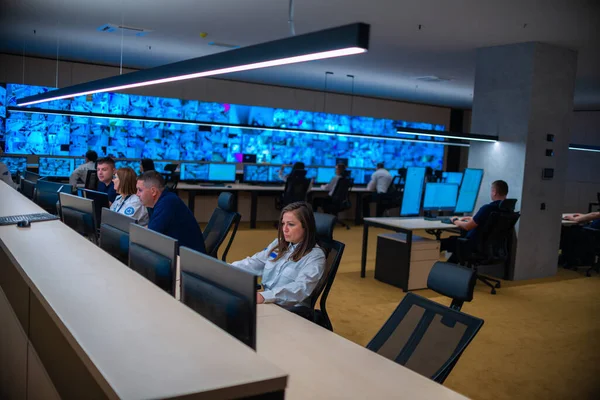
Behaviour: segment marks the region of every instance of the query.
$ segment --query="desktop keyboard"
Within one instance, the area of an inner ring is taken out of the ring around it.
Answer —
[[[48,213],[35,213],[33,214],[17,215],[0,217],[0,225],[9,225],[16,224],[20,221],[25,220],[29,220],[29,222],[34,222],[54,220],[58,219],[57,215],[53,215]]]
[[[430,221],[437,221],[441,222],[445,224],[453,224],[451,218],[447,217],[424,217],[425,220]]]

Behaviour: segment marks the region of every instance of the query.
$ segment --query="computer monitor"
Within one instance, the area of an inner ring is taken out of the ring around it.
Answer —
[[[82,235],[86,236],[95,243],[97,242],[96,227],[97,227],[93,200],[83,198],[65,193],[59,193],[59,202],[61,210],[62,221],[67,225]]]
[[[48,157],[39,157],[39,173],[44,176],[53,177],[69,177],[74,169],[74,158]]]
[[[247,163],[255,163],[257,162],[257,158],[256,154],[243,154],[242,158],[242,162]]]
[[[407,170],[406,182],[405,184],[402,205],[400,215],[403,216],[419,215],[420,212],[422,195],[425,176],[425,167],[409,167]]]
[[[232,266],[224,262],[182,246],[180,250],[181,284],[181,301],[210,321],[253,349],[256,349],[256,289],[257,277],[251,273]]]
[[[4,156],[0,158],[0,162],[5,164],[12,175],[16,175],[18,173],[23,173],[26,171],[27,163],[27,157],[12,157]]]
[[[208,180],[212,182],[235,182],[236,170],[236,164],[230,164],[210,163],[209,168]]]
[[[265,183],[269,182],[271,173],[269,169],[274,168],[266,165],[244,165],[243,170],[243,181],[247,183]]]
[[[135,219],[114,211],[112,211],[107,208],[102,208],[101,212],[102,222],[100,225],[100,242],[98,246],[127,265],[129,260],[129,239],[130,225],[137,222]]]
[[[331,180],[335,175],[335,168],[331,167],[318,167],[317,170],[317,174],[314,182],[317,184],[325,184],[330,182]]]
[[[474,209],[482,181],[484,171],[481,169],[475,169],[467,168],[464,173],[463,180],[461,185],[455,210],[455,213],[472,213]]]
[[[96,218],[97,228],[101,224],[102,208],[109,208],[109,203],[108,194],[103,192],[92,190],[86,189],[82,189],[83,197],[89,199],[94,200],[94,206]]]
[[[36,183],[39,179],[43,178],[40,175],[30,171],[24,171],[24,179],[26,179],[34,183]]]
[[[442,175],[442,182],[446,183],[450,183],[460,185],[462,183],[463,173],[459,172],[443,172]]]
[[[180,181],[195,181],[204,182],[208,181],[209,171],[209,164],[205,163],[182,163],[180,166]]]
[[[423,210],[428,210],[451,211],[455,209],[457,200],[458,190],[459,185],[452,183],[427,183],[425,189],[425,195],[423,205]]]

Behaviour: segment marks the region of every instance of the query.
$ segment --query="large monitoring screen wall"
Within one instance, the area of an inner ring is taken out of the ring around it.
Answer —
[[[243,154],[255,154],[259,163],[286,164],[301,161],[308,165],[334,166],[337,158],[348,158],[350,167],[374,168],[377,163],[383,161],[388,169],[393,170],[402,167],[419,166],[443,169],[443,145],[323,134],[274,131],[268,128],[291,128],[341,133],[358,133],[402,137],[395,132],[398,127],[407,127],[444,130],[442,125],[303,111],[132,95],[113,93],[101,93],[39,104],[34,107],[59,112],[63,115],[6,111],[6,106],[16,106],[16,99],[47,91],[53,88],[8,84],[0,92],[0,143],[8,154],[32,154],[54,156],[83,156],[87,150],[93,149],[101,156],[111,156],[115,158],[227,162],[241,162]],[[229,123],[229,127],[202,126],[188,122]],[[155,118],[179,120],[183,123],[147,121],[143,118]],[[99,118],[67,115],[72,112],[93,113]],[[244,129],[230,126],[238,124],[260,129]],[[142,120],[127,120],[116,116],[134,117]]]

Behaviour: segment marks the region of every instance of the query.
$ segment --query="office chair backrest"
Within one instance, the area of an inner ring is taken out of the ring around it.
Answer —
[[[59,193],[59,203],[61,212],[60,212],[62,221],[77,232],[91,240],[92,242],[97,243],[97,235],[96,224],[93,201],[65,193]]]
[[[307,170],[303,169],[296,169],[291,171],[288,177],[301,178],[305,178],[307,174]]]
[[[203,233],[206,252],[206,254],[218,259],[218,248],[222,245],[233,225],[233,230],[227,246],[222,255],[222,260],[226,262],[226,257],[230,247],[234,239],[241,219],[241,215],[234,211],[235,204],[234,203],[235,199],[232,193],[224,192],[219,195],[218,202],[218,206],[214,211]]]
[[[295,175],[296,174],[290,174],[286,181],[281,203],[281,207],[285,207],[289,204],[300,201],[306,201],[308,190],[310,186],[310,180],[304,177]]]
[[[330,241],[333,240],[333,232],[337,219],[335,215],[316,212],[315,211],[314,215],[316,227],[316,231],[317,239],[320,240]]]
[[[36,183],[27,179],[22,178],[20,182],[21,186],[21,193],[31,200],[34,200]]]
[[[517,199],[506,199],[501,201],[498,207],[501,211],[509,211],[511,212],[515,210],[517,202]]]
[[[102,208],[102,222],[100,225],[100,242],[99,246],[104,250],[128,266],[129,254],[129,237],[130,225],[137,222],[134,218],[112,211],[107,208]]]
[[[479,229],[481,229],[478,240],[474,245],[475,252],[485,256],[487,262],[500,261],[504,261],[508,258],[510,241],[516,224],[521,213],[508,211],[493,211],[484,224]]]
[[[326,263],[323,275],[310,297],[311,307],[313,310],[320,296],[319,309],[315,311],[314,321],[329,330],[333,331],[332,325],[327,313],[326,306],[327,298],[336,276],[345,248],[345,244],[334,240],[322,240],[318,243],[325,252],[326,256]]]
[[[133,223],[130,227],[129,262],[129,267],[142,275],[173,296],[175,295],[176,279],[176,264],[178,244],[177,240],[134,224]]]
[[[85,185],[85,189],[93,190],[97,190],[99,179],[98,181],[97,172],[95,169],[90,169],[86,171]]]
[[[451,306],[452,309],[459,311],[465,301],[470,302],[473,298],[473,294],[476,282],[477,276],[476,272],[472,269],[451,263],[443,262],[436,262],[433,266],[428,276],[427,285],[428,288],[440,294],[453,299]]]
[[[178,167],[178,164],[168,164],[164,166],[164,171],[162,174],[165,180],[165,184],[166,188],[172,191],[176,190],[177,185],[180,179],[180,173],[176,171]]]
[[[353,179],[351,178],[340,177],[337,182],[336,186],[332,195],[332,200],[333,206],[336,210],[338,212],[351,208],[350,196],[349,195],[353,185]]]
[[[366,347],[371,350],[439,383],[443,383],[466,348],[477,334],[484,322],[480,319],[458,311],[420,296],[413,293],[408,293],[401,302],[383,326]]]

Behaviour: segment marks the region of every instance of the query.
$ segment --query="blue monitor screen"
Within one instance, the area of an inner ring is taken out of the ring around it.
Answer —
[[[137,160],[115,160],[115,166],[117,169],[122,168],[128,167],[134,170],[137,175],[140,171],[139,172],[140,162]]]
[[[63,158],[43,157],[39,157],[39,174],[43,176],[58,177],[68,177],[74,169],[74,158]]]
[[[335,168],[330,168],[321,167],[317,168],[317,176],[315,182],[316,183],[320,184],[325,183],[329,183],[331,180],[335,175]]]
[[[400,216],[418,215],[420,212],[421,202],[425,173],[425,167],[409,167],[407,170],[407,174],[401,210]]]
[[[210,163],[209,166],[209,174],[208,179],[209,181],[224,182],[235,182],[236,168],[236,164],[220,164]]]
[[[447,183],[451,183],[459,185],[461,184],[463,176],[463,174],[459,172],[443,172],[442,177],[443,182]]]
[[[471,213],[473,212],[478,195],[483,175],[483,169],[473,169],[467,168],[464,173],[463,181],[459,193],[457,203],[455,210],[456,213]]]
[[[163,162],[155,161],[154,164],[155,166],[155,170],[160,173],[164,172],[165,170],[166,165],[170,164],[174,164],[171,162]]]
[[[244,165],[243,179],[245,183],[246,182],[261,183],[269,182],[270,176],[270,168],[274,168],[264,165],[265,166],[259,165]]]
[[[180,166],[180,180],[204,181],[208,181],[209,169],[209,165],[206,163],[182,163]]]
[[[269,168],[270,179],[269,177],[269,182],[275,182],[280,183],[284,181],[279,177],[279,172],[281,168],[281,166],[273,166]],[[285,166],[283,172],[283,177],[284,177],[288,176],[291,172],[293,167],[289,166]]]
[[[458,185],[451,183],[427,183],[426,186],[423,207],[424,210],[454,210],[456,204],[458,192]]]
[[[22,173],[26,171],[27,160],[26,157],[0,157],[0,162],[5,164],[10,172],[10,173],[14,175],[18,172]]]

